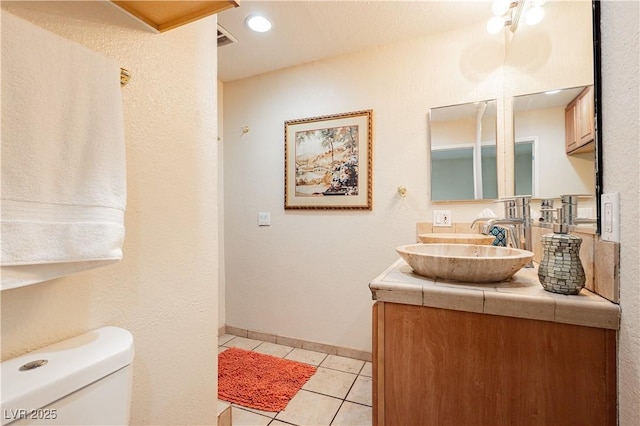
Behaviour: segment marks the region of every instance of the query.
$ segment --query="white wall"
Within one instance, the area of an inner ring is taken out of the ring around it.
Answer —
[[[640,214],[640,65],[640,3],[633,1],[603,1],[602,6],[602,66],[603,165],[604,192],[620,192],[621,213],[620,300],[622,314],[618,353],[619,425],[640,425],[640,280]]]
[[[123,260],[114,265],[27,287],[2,292],[2,360],[107,324],[130,329],[134,336],[136,349],[131,424],[216,424],[217,357],[216,347],[218,294],[216,112],[216,17],[211,17],[163,34],[152,33],[107,2],[2,2],[3,10],[9,10],[51,31],[111,57],[132,73],[132,81],[123,89],[127,148],[128,202],[125,218],[126,234]]]
[[[226,323],[238,327],[301,339],[371,351],[371,298],[367,284],[397,258],[394,247],[415,241],[415,222],[431,220],[426,123],[429,108],[498,98],[498,115],[501,120],[504,86],[514,90],[517,86],[503,81],[504,39],[487,34],[483,24],[460,31],[391,45],[224,84],[224,110]],[[284,185],[284,121],[364,109],[374,109],[374,211],[292,211],[283,209]],[[501,211],[492,202],[445,205],[453,210],[453,222],[470,222],[486,207]],[[567,87],[567,72],[538,71],[550,87]],[[547,51],[549,61],[556,64],[569,54],[563,38],[561,45]],[[257,227],[257,214],[261,211],[271,211],[272,227]],[[504,152],[504,123],[498,122],[499,151]],[[592,69],[577,73],[575,86],[592,75]],[[400,184],[409,188],[405,198],[398,197],[397,188]],[[510,78],[515,78],[519,63],[514,63],[509,69]],[[578,34],[578,26],[570,24],[564,27]],[[246,124],[251,131],[243,135],[241,130]]]

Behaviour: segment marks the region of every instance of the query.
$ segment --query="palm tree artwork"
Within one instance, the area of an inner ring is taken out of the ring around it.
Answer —
[[[358,194],[358,125],[353,125],[300,131],[295,133],[296,196],[328,196],[332,195],[353,196]]]

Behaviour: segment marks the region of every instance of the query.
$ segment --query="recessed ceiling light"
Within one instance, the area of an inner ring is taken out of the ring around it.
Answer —
[[[555,94],[560,92],[559,88],[558,90],[552,90],[543,92],[548,95],[550,95]]]
[[[267,18],[257,15],[249,16],[246,21],[247,26],[252,30],[258,32],[266,32],[270,30],[273,24]]]

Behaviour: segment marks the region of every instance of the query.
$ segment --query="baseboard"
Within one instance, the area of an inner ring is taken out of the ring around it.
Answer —
[[[218,409],[217,420],[217,426],[232,426],[232,408],[230,403],[224,401],[218,400],[217,405]]]
[[[372,352],[359,350],[351,348],[309,341],[249,330],[229,325],[226,325],[220,328],[226,334],[283,345],[301,349],[305,349],[328,354],[341,356],[366,361],[372,361]]]

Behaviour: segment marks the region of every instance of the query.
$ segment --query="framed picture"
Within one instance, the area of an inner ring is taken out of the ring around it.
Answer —
[[[285,209],[372,209],[372,109],[354,112],[285,121]]]

